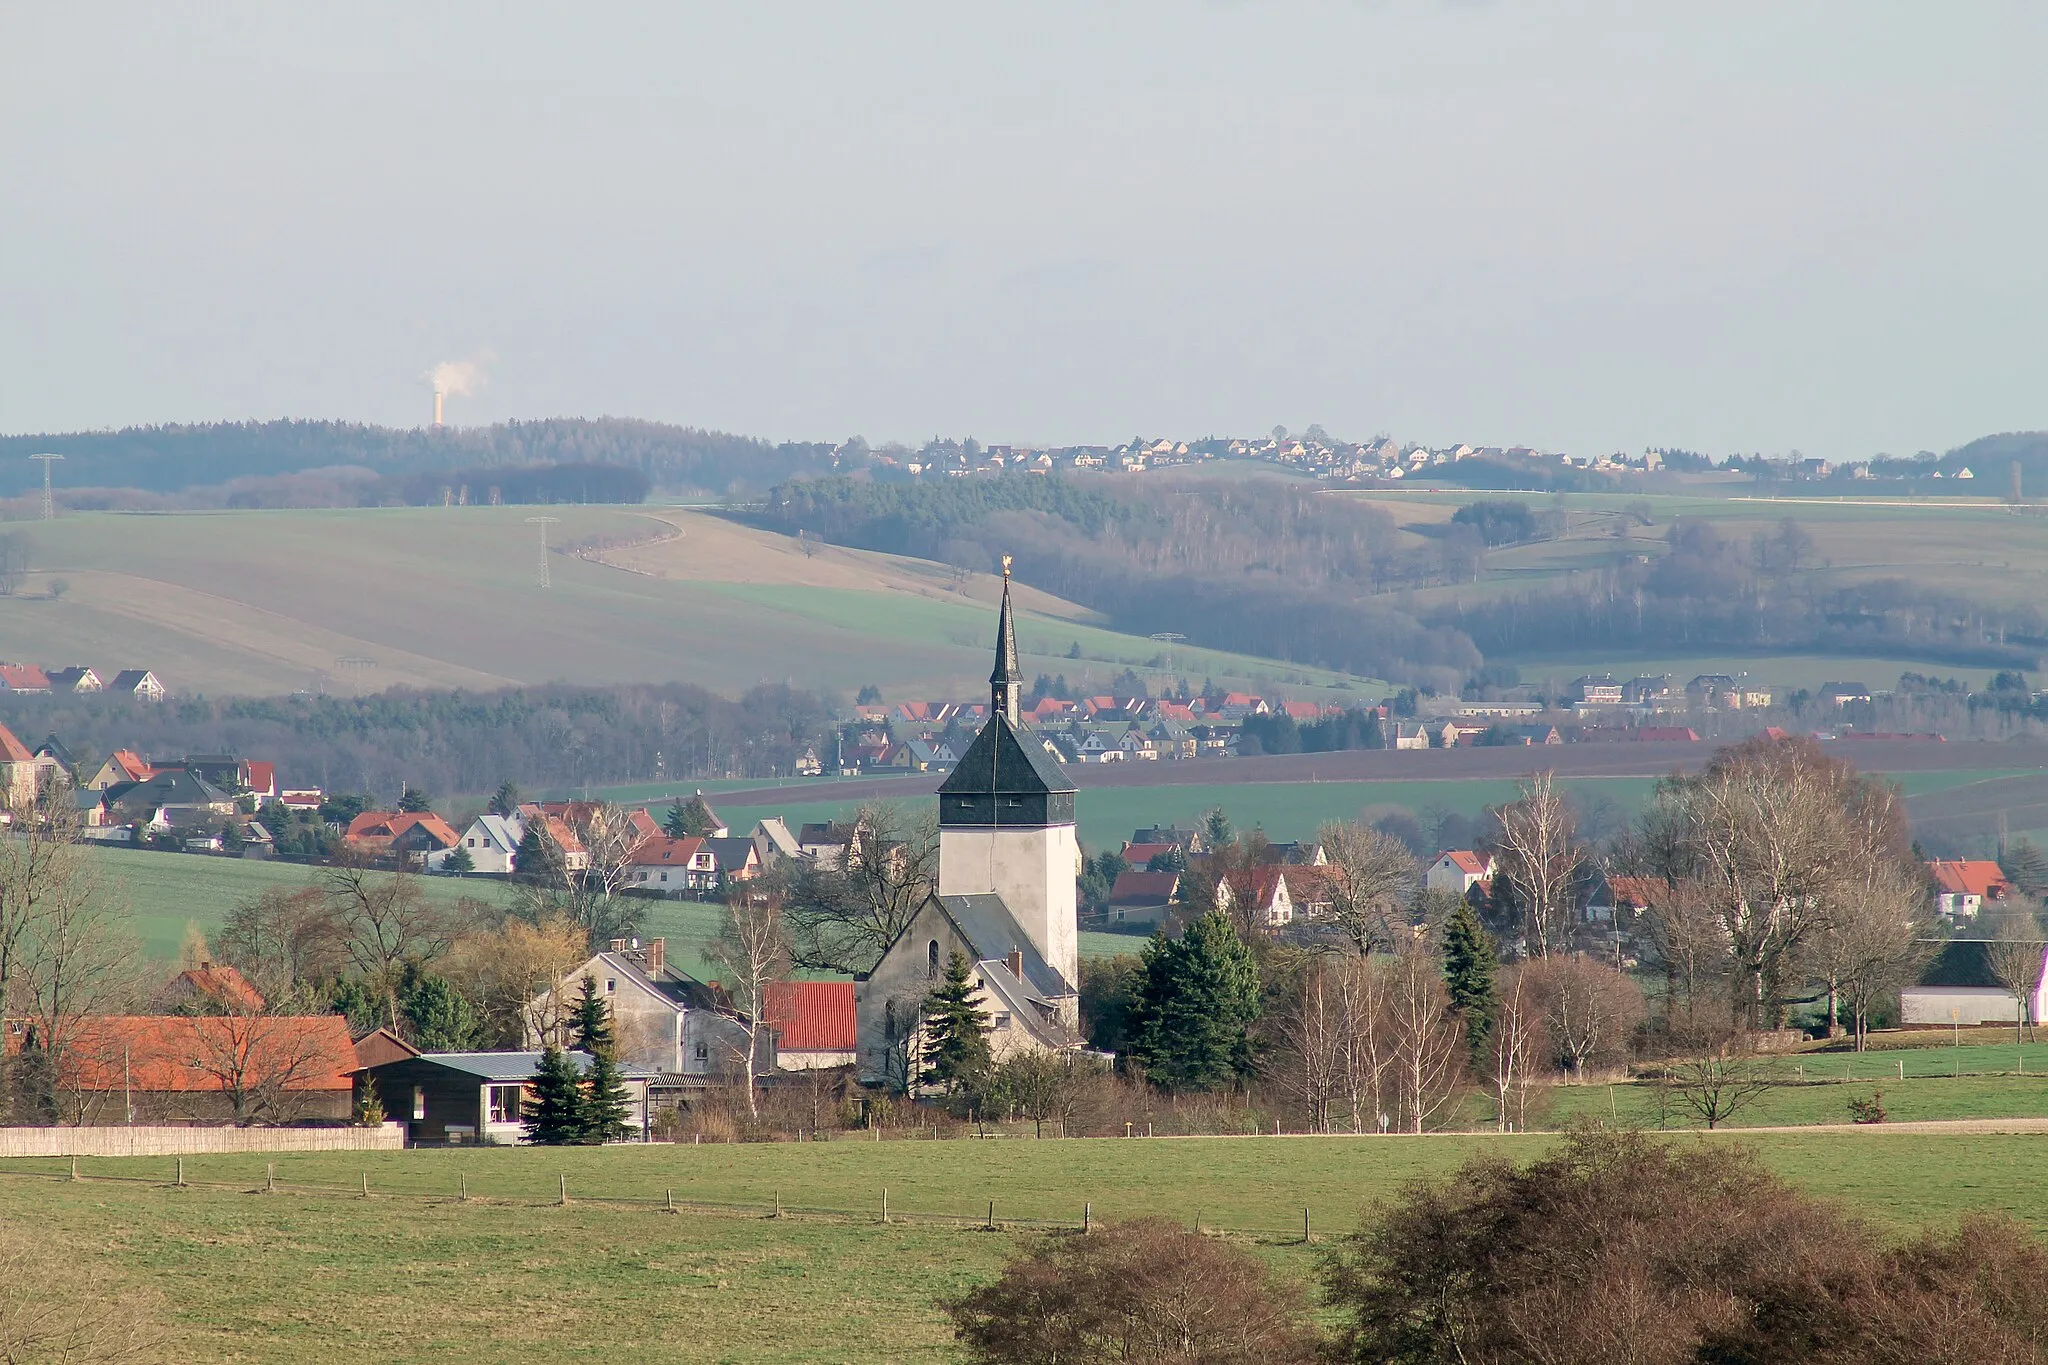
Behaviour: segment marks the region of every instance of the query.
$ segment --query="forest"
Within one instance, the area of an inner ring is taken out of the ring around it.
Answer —
[[[832,735],[832,700],[782,686],[759,686],[732,701],[687,684],[581,687],[555,685],[484,692],[391,691],[364,697],[181,698],[157,705],[112,695],[9,695],[0,700],[0,721],[30,744],[55,734],[87,769],[118,747],[158,758],[217,752],[277,761],[280,783],[397,797],[406,786],[438,796],[489,791],[510,776],[532,789],[581,787],[671,778],[788,775],[801,753]]]

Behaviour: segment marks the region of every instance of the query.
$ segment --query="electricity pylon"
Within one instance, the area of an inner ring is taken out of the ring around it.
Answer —
[[[560,519],[552,516],[539,515],[526,518],[527,524],[536,524],[539,528],[540,552],[537,577],[538,586],[543,589],[551,588],[547,526],[558,523]]]
[[[38,453],[29,457],[42,463],[44,471],[44,485],[40,515],[41,520],[53,520],[55,515],[51,477],[52,462],[64,459],[63,454],[51,453]]]

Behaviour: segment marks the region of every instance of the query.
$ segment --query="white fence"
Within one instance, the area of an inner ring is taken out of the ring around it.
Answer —
[[[56,1127],[0,1127],[0,1157],[121,1157],[227,1153],[402,1150],[405,1132],[401,1124],[388,1122],[378,1127],[295,1128],[163,1126]]]

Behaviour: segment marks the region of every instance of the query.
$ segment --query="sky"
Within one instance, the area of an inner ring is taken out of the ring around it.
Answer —
[[[1989,431],[2048,428],[2048,7],[2035,0],[1721,0],[1715,4],[1494,0],[1035,0],[1027,5],[650,3],[0,6],[0,432],[287,416],[417,425],[430,418],[429,369],[468,361],[482,379],[447,402],[451,422],[609,413],[793,439],[1097,442],[1324,427],[1339,437],[1532,445],[1584,454],[1651,446],[1844,457],[1948,448]]]

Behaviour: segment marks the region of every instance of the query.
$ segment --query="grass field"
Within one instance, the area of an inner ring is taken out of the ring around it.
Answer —
[[[985,1278],[1032,1233],[977,1230],[994,1200],[997,1218],[1078,1222],[1084,1202],[1101,1221],[1151,1213],[1246,1234],[1282,1276],[1309,1279],[1316,1251],[1300,1242],[1303,1209],[1324,1239],[1355,1226],[1365,1205],[1484,1151],[1531,1159],[1550,1138],[1443,1138],[956,1141],[306,1155],[276,1161],[283,1194],[264,1195],[264,1157],[186,1158],[190,1188],[171,1188],[171,1161],[81,1162],[84,1181],[69,1184],[57,1163],[0,1162],[0,1218],[160,1294],[183,1360],[281,1362],[333,1356],[406,1362],[460,1360],[860,1362],[956,1360],[936,1302]],[[1785,1177],[1897,1229],[1995,1207],[2048,1230],[2048,1187],[2024,1176],[2048,1153],[2048,1138],[2032,1136],[1763,1133],[1741,1139]],[[665,1189],[680,1199],[752,1206],[747,1211],[661,1210]],[[898,1213],[948,1215],[959,1223],[879,1222],[881,1190]],[[785,1206],[844,1210],[842,1217],[762,1217],[779,1197]],[[365,1172],[377,1197],[349,1196]],[[606,1196],[639,1200],[634,1206],[581,1202]],[[551,1206],[566,1174],[572,1203]],[[293,1192],[317,1183],[335,1194]],[[467,1179],[471,1202],[453,1198]]]
[[[552,507],[554,543],[583,551],[550,555],[551,588],[534,588],[538,544],[523,507],[70,515],[30,531],[32,572],[18,594],[0,598],[0,625],[11,657],[112,668],[150,666],[175,690],[261,694],[355,685],[334,676],[338,657],[372,658],[363,686],[483,687],[551,681],[693,681],[730,695],[765,680],[848,691],[873,682],[892,697],[971,695],[984,688],[997,582],[984,574],[957,591],[943,565],[798,542],[683,508]],[[1166,646],[1092,625],[1093,613],[1031,589],[1019,590],[1024,667],[1103,687],[1126,666],[1145,670]],[[1228,685],[1317,695],[1335,674],[1175,645],[1173,669]],[[57,578],[69,585],[61,599],[46,594]]]

